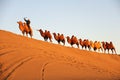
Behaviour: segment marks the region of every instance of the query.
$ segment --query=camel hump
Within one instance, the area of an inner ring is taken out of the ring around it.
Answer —
[[[63,36],[63,34],[60,35]]]
[[[52,38],[52,36],[49,30],[48,33],[49,38]]]
[[[87,39],[86,43],[87,41],[87,45],[90,45],[90,41]]]
[[[112,42],[110,42],[111,47],[114,48],[114,46]]]
[[[110,45],[111,43],[113,45],[112,41],[110,41]]]
[[[45,29],[45,35],[49,34],[48,33],[47,29],[46,31]]]
[[[55,33],[52,34],[55,35]]]
[[[60,36],[61,41],[62,40],[64,40],[64,35],[62,33]]]

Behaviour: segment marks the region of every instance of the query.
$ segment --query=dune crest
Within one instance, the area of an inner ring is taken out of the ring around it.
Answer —
[[[78,49],[64,46],[47,42],[33,39],[22,36],[6,31],[0,30],[0,37],[1,35],[0,42],[0,80],[120,80],[120,56],[116,55],[107,54],[88,51]]]

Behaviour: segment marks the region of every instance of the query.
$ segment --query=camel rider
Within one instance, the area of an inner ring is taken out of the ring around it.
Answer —
[[[30,27],[30,20],[28,19],[27,21],[26,18],[24,18],[25,21],[29,29]]]

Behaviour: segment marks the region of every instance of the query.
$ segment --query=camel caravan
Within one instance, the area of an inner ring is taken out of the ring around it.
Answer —
[[[44,41],[48,41],[48,38],[50,42],[54,42],[52,41],[53,37],[54,37],[54,38],[57,42],[59,44],[65,45],[66,42],[71,45],[72,48],[74,44],[75,45],[76,45],[79,49],[81,45],[81,48],[85,50],[93,51],[97,52],[95,51],[101,52],[99,51],[106,53],[107,53],[109,54],[111,49],[112,54],[115,53],[113,54],[117,54],[116,51],[116,50],[112,42],[104,42],[104,41],[102,42],[98,41],[94,41],[86,39],[82,40],[83,39],[78,39],[76,36],[72,35],[71,37],[67,36],[66,37],[62,34],[58,33],[55,33],[55,32],[51,34],[51,32],[47,30],[43,31],[42,29],[38,29],[40,30],[36,30],[40,33],[41,37],[43,37]],[[24,20],[25,22],[20,21],[16,22],[19,24],[19,28],[23,35],[24,36],[25,32],[27,37],[28,35],[29,34],[32,39],[33,34],[32,29],[30,25],[30,20],[28,19],[27,21],[26,18],[24,18]]]

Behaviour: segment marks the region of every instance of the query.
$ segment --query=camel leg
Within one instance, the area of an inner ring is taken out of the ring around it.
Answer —
[[[106,49],[104,49],[104,53],[106,53]]]
[[[96,51],[96,49],[98,48],[94,47],[94,51]]]
[[[109,53],[109,48],[108,50],[108,55]]]
[[[64,40],[64,44],[65,46],[65,42]]]
[[[29,34],[32,39],[32,32],[30,30]]]
[[[49,40],[47,39],[46,37],[45,41]]]
[[[102,46],[101,48],[102,53],[103,51]]]
[[[59,43],[57,44],[60,44],[60,40],[56,41]]]
[[[65,45],[65,40],[63,40],[63,44]]]
[[[89,45],[88,48],[89,52],[90,50],[89,49]]]
[[[83,48],[85,46],[82,46],[82,50]]]
[[[72,47],[73,49],[73,45],[71,45]]]
[[[88,45],[88,49],[90,52],[90,47]]]
[[[78,49],[79,48],[79,44],[77,44]]]
[[[28,37],[28,34],[25,35]]]
[[[28,38],[28,33],[26,31],[26,35]]]
[[[91,48],[89,45],[89,48],[88,46],[90,52]]]
[[[32,39],[32,36],[31,37]]]
[[[113,49],[111,49],[112,53],[113,55]]]
[[[115,47],[114,50],[115,54],[117,54]]]
[[[44,36],[44,41],[46,41],[45,37]]]
[[[85,45],[85,49],[86,51],[86,47]]]
[[[52,41],[49,37],[50,42],[52,42]]]
[[[104,54],[106,52],[105,48],[104,50]]]
[[[58,44],[60,44],[60,41],[58,41]]]
[[[117,54],[115,48],[111,49],[112,51],[113,54],[115,51],[115,54]]]
[[[76,44],[79,49],[79,43],[76,43]]]
[[[100,49],[98,49],[98,52],[100,52]]]
[[[44,37],[44,41],[47,41],[48,38],[46,37]]]
[[[24,33],[26,32],[22,31],[23,37],[24,35]]]

